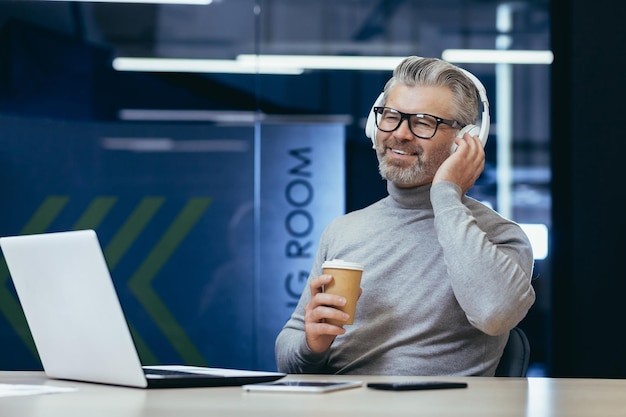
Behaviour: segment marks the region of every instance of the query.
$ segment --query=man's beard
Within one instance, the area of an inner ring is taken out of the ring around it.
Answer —
[[[424,167],[421,155],[417,155],[417,162],[414,164],[402,166],[389,161],[388,158],[378,155],[379,163],[379,172],[383,178],[393,183],[400,185],[406,185],[422,183],[427,176]]]
[[[383,178],[395,184],[402,185],[409,185],[424,184],[432,181],[439,167],[450,154],[449,152],[439,152],[435,154],[430,154],[428,160],[425,161],[423,157],[423,149],[421,148],[414,150],[416,161],[410,164],[406,162],[398,161],[387,157],[386,154],[387,147],[395,147],[386,142],[386,144],[379,145],[383,148],[377,147],[376,151],[379,162],[379,172]]]

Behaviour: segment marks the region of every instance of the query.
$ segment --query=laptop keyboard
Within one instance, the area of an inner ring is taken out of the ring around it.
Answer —
[[[182,371],[162,369],[144,368],[144,373],[146,376],[146,378],[150,378],[154,379],[161,378],[218,378],[224,377],[223,375],[200,373],[188,372]]]

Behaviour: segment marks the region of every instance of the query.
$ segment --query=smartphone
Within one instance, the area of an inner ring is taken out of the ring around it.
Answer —
[[[433,381],[418,381],[416,382],[406,382],[384,383],[368,383],[366,387],[370,388],[382,390],[404,391],[413,390],[423,390],[442,389],[465,388],[469,385],[464,382],[455,382]]]
[[[363,383],[362,381],[354,381],[350,380],[342,381],[324,381],[302,380],[286,380],[266,383],[262,383],[243,385],[242,388],[247,391],[284,392],[317,393],[323,393],[352,388],[362,387]]]

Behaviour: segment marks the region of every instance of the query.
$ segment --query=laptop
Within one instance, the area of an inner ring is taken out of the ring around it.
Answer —
[[[204,387],[233,386],[278,380],[287,374],[274,372],[174,365],[142,366],[95,231],[91,230],[72,231],[5,237],[0,238],[0,245],[42,363],[46,375],[51,378],[144,388]]]

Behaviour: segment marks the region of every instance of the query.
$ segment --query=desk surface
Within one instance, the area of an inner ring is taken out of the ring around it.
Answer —
[[[246,392],[240,387],[167,389],[145,390],[47,379],[41,372],[0,372],[0,384],[43,384],[47,386],[78,388],[75,392],[32,396],[0,398],[0,416],[38,417],[110,416],[121,417],[150,416],[217,416],[221,417],[234,416],[276,417],[303,416],[359,416],[439,416],[474,416],[487,417],[526,416],[531,417],[626,416],[626,380],[593,379],[507,378],[443,378],[351,376],[334,376],[330,379],[357,379],[365,381],[450,380],[468,382],[468,389],[399,392],[377,391],[365,387],[323,394],[267,393]],[[329,379],[329,376],[302,376],[289,375],[289,379]]]

